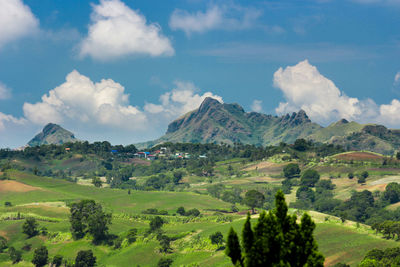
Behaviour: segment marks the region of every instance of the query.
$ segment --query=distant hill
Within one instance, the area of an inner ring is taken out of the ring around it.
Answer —
[[[253,112],[247,112],[238,104],[223,104],[212,98],[206,98],[199,108],[184,115],[170,123],[165,135],[156,140],[143,143],[136,144],[138,148],[144,148],[167,142],[217,143],[221,142],[231,144],[238,142],[245,144],[262,145],[276,145],[280,142],[293,143],[296,139],[303,138],[317,142],[330,143],[344,146],[347,150],[368,150],[385,154],[392,154],[400,148],[400,130],[387,129],[385,126],[373,124],[361,124],[343,119],[328,126],[324,127],[312,122],[303,110],[296,113],[288,114],[280,117]]]
[[[44,144],[61,144],[69,142],[74,142],[79,140],[75,138],[75,137],[73,133],[65,129],[58,125],[57,124],[49,123],[43,128],[42,132],[38,134],[31,140],[28,143],[29,146],[38,146]]]
[[[280,117],[253,112],[245,112],[243,108],[238,104],[223,104],[212,98],[206,98],[198,109],[188,113],[169,124],[166,134],[157,140],[145,143],[138,144],[138,147],[145,147],[164,142],[173,142],[226,143],[231,144],[237,142],[248,144],[261,145],[273,145],[282,142],[292,143],[299,138],[305,138],[323,127],[311,121],[302,109],[297,113]]]

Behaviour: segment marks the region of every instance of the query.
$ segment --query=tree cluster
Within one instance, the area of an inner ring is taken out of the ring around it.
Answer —
[[[239,239],[232,227],[229,232],[226,250],[226,254],[230,257],[234,265],[247,266],[319,266],[323,267],[324,257],[318,251],[318,247],[313,235],[315,224],[309,215],[305,214],[302,216],[300,225],[298,224],[296,215],[287,215],[288,208],[285,202],[283,191],[278,191],[275,202],[277,207],[272,211],[261,213],[257,223],[253,228],[251,225],[249,214],[243,228],[242,235],[242,245],[240,245]]]

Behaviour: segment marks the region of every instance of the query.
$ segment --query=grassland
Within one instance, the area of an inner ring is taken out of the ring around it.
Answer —
[[[73,260],[78,250],[92,249],[100,266],[132,266],[132,264],[143,266],[156,266],[161,257],[171,257],[174,261],[173,266],[232,266],[222,250],[210,242],[209,235],[220,230],[225,236],[231,226],[240,233],[247,208],[238,204],[239,213],[228,213],[222,211],[230,211],[232,204],[217,199],[205,194],[210,183],[216,184],[220,183],[229,188],[234,187],[264,189],[280,186],[283,179],[281,172],[287,162],[274,160],[249,163],[244,164],[241,160],[235,159],[226,162],[219,162],[215,167],[216,175],[211,179],[195,176],[187,176],[182,180],[191,186],[181,192],[153,191],[132,191],[128,195],[128,190],[105,188],[97,188],[87,183],[74,183],[59,179],[36,176],[30,173],[13,170],[7,173],[12,180],[0,181],[0,206],[7,201],[12,203],[12,207],[0,207],[0,234],[8,239],[9,244],[18,249],[31,245],[31,249],[23,252],[23,261],[16,266],[32,266],[30,262],[33,256],[33,250],[42,244],[48,246],[50,257],[59,254],[68,259]],[[397,242],[377,236],[366,226],[347,221],[343,224],[338,218],[315,212],[309,212],[317,224],[315,233],[320,249],[326,258],[326,265],[331,266],[338,262],[345,262],[354,267],[370,249],[399,246]],[[352,190],[377,190],[382,191],[389,182],[400,182],[399,170],[386,170],[375,166],[382,158],[376,161],[374,156],[372,163],[355,164],[347,162],[350,158],[339,155],[301,168],[316,168],[322,173],[322,179],[331,179],[336,186],[335,197],[345,200],[349,197]],[[73,241],[70,231],[68,203],[83,199],[93,199],[102,204],[106,211],[112,212],[113,216],[110,232],[122,236],[133,227],[138,229],[138,240],[129,246],[126,242],[118,250],[106,245],[94,246],[89,238]],[[165,254],[158,252],[159,244],[154,235],[145,235],[151,215],[144,215],[140,212],[150,208],[167,211],[168,215],[162,216],[167,223],[162,227],[166,234],[175,239],[172,243],[173,254]],[[36,218],[41,226],[45,226],[50,233],[46,236],[38,236],[28,239],[21,231],[23,218],[31,216]],[[180,205],[188,209],[197,208],[202,212],[202,217],[189,219],[175,214],[176,210]],[[359,172],[367,169],[371,174],[365,184],[358,184],[356,180],[346,178],[349,171]],[[8,255],[0,252],[0,266],[11,266]],[[70,163],[54,162],[60,166],[69,166],[81,160],[72,158]],[[288,202],[295,200],[295,189],[287,197]],[[231,173],[227,170],[230,165]],[[21,219],[17,220],[18,213]],[[398,207],[394,205],[391,209]]]

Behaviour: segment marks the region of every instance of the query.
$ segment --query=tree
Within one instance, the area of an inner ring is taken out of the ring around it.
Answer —
[[[46,247],[44,246],[38,247],[40,248],[35,249],[33,257],[32,262],[36,267],[41,267],[47,264],[48,260],[48,251]]]
[[[227,246],[225,252],[226,255],[231,258],[232,263],[236,266],[238,262],[242,266],[243,262],[241,252],[240,243],[237,234],[232,227],[231,227],[228,233]]]
[[[5,237],[1,236],[0,237],[0,253],[1,253],[8,247],[7,243],[7,239]]]
[[[63,260],[63,256],[59,255],[55,255],[53,258],[52,262],[52,266],[57,267],[61,266]]]
[[[164,222],[160,216],[156,216],[151,219],[149,224],[150,228],[150,232],[154,232],[159,229],[161,228],[164,223]]]
[[[252,210],[253,215],[254,213],[254,209],[255,207],[259,207],[261,208],[264,202],[265,198],[263,194],[258,191],[253,189],[246,192],[244,200],[245,204],[251,208]]]
[[[190,210],[189,210],[184,214],[187,216],[191,216],[198,217],[200,215],[200,211],[198,209],[194,208]]]
[[[137,229],[135,228],[133,228],[129,230],[127,235],[127,239],[129,243],[130,244],[135,242],[136,240],[137,233]]]
[[[285,178],[290,179],[296,177],[298,177],[300,174],[300,169],[298,164],[294,163],[291,163],[287,165],[283,168],[283,173],[285,177]]]
[[[209,236],[210,239],[212,244],[216,244],[218,247],[224,242],[222,233],[219,231],[218,231],[214,233]]]
[[[11,260],[13,264],[20,262],[22,259],[22,255],[21,251],[17,250],[14,247],[10,247],[8,250],[10,257]]]
[[[294,149],[299,151],[303,151],[307,150],[308,146],[309,148],[309,143],[304,139],[298,139],[296,140],[295,141],[293,147]]]
[[[396,159],[399,160],[400,160],[400,151],[396,153]]]
[[[88,250],[82,251],[82,250],[78,252],[78,253],[75,260],[75,267],[91,267],[95,266],[96,262],[96,258],[93,254],[92,250]]]
[[[98,187],[102,187],[102,182],[99,177],[96,177],[96,176],[92,178],[92,183],[94,186],[100,188]]]
[[[158,262],[157,266],[160,267],[170,267],[172,265],[173,261],[172,259],[168,258],[161,258]]]
[[[349,174],[348,172],[348,177],[349,179],[353,179],[354,177],[354,175],[351,171]]]
[[[101,204],[97,203],[93,200],[81,200],[80,202],[72,203],[70,209],[70,214],[71,232],[74,239],[79,239],[83,237],[86,233],[90,233],[93,237],[93,243],[98,243],[101,241],[105,240],[108,234],[108,225],[111,224],[111,219],[112,217],[110,213],[105,213],[102,209]]]
[[[183,172],[181,171],[175,171],[173,174],[173,181],[175,185],[178,185],[181,180],[183,176]]]
[[[360,175],[361,177],[366,179],[366,177],[367,179],[369,175],[368,171],[363,171]]]
[[[315,170],[311,169],[308,169],[302,174],[301,179],[300,181],[301,185],[312,187],[314,187],[317,182],[319,181],[320,177],[319,173]]]
[[[22,227],[24,233],[30,238],[38,234],[38,227],[39,225],[34,218],[27,218],[24,223]]]
[[[360,175],[360,177],[359,177],[357,182],[360,184],[364,184],[366,182],[366,178],[365,177]]]
[[[306,266],[315,266],[322,267],[324,262],[324,257],[318,251],[318,247],[313,236],[313,232],[315,228],[315,224],[306,213],[302,216],[300,224],[298,224],[296,215],[287,215],[288,208],[285,202],[283,191],[278,191],[275,198],[275,209],[266,213],[265,211],[261,213],[257,223],[254,228],[251,227],[250,216],[249,214],[243,228],[242,255],[237,255],[240,247],[238,245],[232,246],[227,246],[226,252],[230,252],[233,248],[237,253],[235,254],[236,262],[242,257],[244,260],[242,265],[248,267],[257,266],[291,266],[295,267]],[[230,238],[235,239],[236,233],[230,231]],[[234,259],[230,256],[232,261]]]
[[[310,188],[306,186],[300,186],[296,192],[296,195],[297,199],[304,200],[308,200],[312,202],[316,201],[315,200],[315,192]]]
[[[171,249],[170,244],[171,240],[168,236],[164,235],[161,235],[157,238],[160,244],[161,248],[160,247],[160,252],[168,253]]]
[[[186,213],[185,208],[182,206],[177,209],[177,213],[182,216],[184,216]]]

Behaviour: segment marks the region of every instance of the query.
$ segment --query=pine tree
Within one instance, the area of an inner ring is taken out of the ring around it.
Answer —
[[[275,202],[276,206],[274,210],[267,213],[265,211],[261,213],[256,225],[252,228],[249,213],[243,228],[242,243],[241,247],[236,233],[231,229],[228,235],[228,242],[226,250],[226,254],[231,258],[233,264],[249,267],[262,266],[290,266],[294,267],[307,266],[323,267],[324,259],[322,254],[318,252],[318,247],[313,235],[315,224],[309,215],[304,214],[301,219],[301,223],[297,225],[297,219],[296,215],[287,215],[288,209],[282,191],[278,191]]]
[[[243,266],[243,263],[239,239],[237,234],[232,227],[231,227],[229,231],[228,236],[226,251],[226,255],[230,257],[233,264],[235,265],[240,264],[240,266]]]

